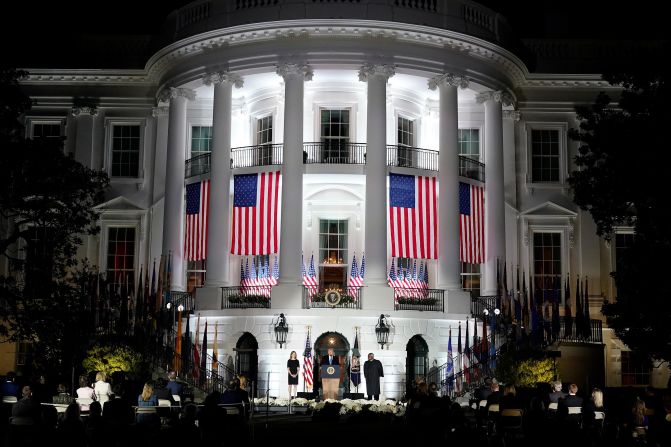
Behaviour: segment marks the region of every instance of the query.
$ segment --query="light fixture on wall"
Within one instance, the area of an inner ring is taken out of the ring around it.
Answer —
[[[274,327],[275,336],[276,338],[276,342],[279,343],[281,349],[283,344],[286,344],[286,341],[288,333],[288,326],[286,322],[286,319],[283,313],[281,313]]]
[[[382,350],[384,347],[388,342],[390,330],[390,327],[385,315],[381,314],[378,320],[378,322],[375,328],[375,331],[378,344],[380,344]]]

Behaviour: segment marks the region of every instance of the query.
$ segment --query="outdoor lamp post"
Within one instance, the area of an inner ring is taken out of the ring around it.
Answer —
[[[390,329],[389,325],[384,314],[381,314],[378,320],[378,322],[375,328],[375,331],[378,344],[380,344],[382,350],[384,349],[384,345],[388,344],[388,340]]]
[[[288,331],[288,326],[286,322],[286,318],[282,312],[279,316],[278,320],[274,327],[276,342],[279,343],[281,349],[283,344],[286,344],[286,342]]]

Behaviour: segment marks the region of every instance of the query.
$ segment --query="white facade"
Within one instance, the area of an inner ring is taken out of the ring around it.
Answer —
[[[291,349],[302,355],[309,325],[313,344],[323,332],[339,332],[353,345],[355,327],[360,327],[360,352],[374,352],[385,367],[382,395],[400,398],[405,386],[406,345],[412,336],[420,335],[428,345],[428,365],[445,363],[449,328],[455,352],[458,322],[463,326],[470,311],[468,294],[461,289],[457,197],[459,181],[480,183],[459,175],[457,129],[477,129],[479,159],[485,166],[487,262],[482,266],[481,295],[494,295],[497,257],[527,273],[534,272],[534,234],[559,234],[561,277],[589,276],[591,314],[598,315],[603,300],[613,298],[613,247],[597,238],[592,218],[573,204],[566,180],[578,145],[567,137],[568,130],[577,126],[574,105],[592,102],[597,92],[612,88],[593,73],[568,75],[530,72],[524,62],[507,48],[505,20],[486,8],[465,1],[421,2],[363,1],[345,5],[283,0],[273,3],[210,1],[191,4],[169,17],[172,37],[138,70],[59,70],[28,67],[30,75],[23,85],[36,101],[29,119],[63,123],[67,151],[90,168],[105,170],[112,176],[108,202],[100,206],[102,233],[89,239],[80,252],[106,270],[109,227],[135,227],[135,272],[171,251],[173,262],[173,290],[187,290],[184,254],[184,185],[207,177],[217,186],[211,203],[208,270],[204,287],[196,289],[196,311],[208,325],[210,345],[217,320],[219,358],[236,355],[234,349],[243,332],[251,333],[258,342],[258,388],[270,387],[271,395],[287,396],[285,363]],[[391,257],[387,228],[387,173],[436,176],[439,183],[439,259],[428,261],[431,287],[445,290],[444,311],[395,311],[392,292],[385,282]],[[274,288],[270,309],[220,309],[221,286],[239,285],[241,257],[229,255],[234,174],[276,171],[282,172],[280,239],[280,284]],[[342,264],[351,265],[352,255],[366,253],[366,279],[361,309],[304,309],[301,298],[300,255],[319,257],[319,219],[347,220],[348,257]],[[366,159],[341,164],[303,163],[302,144],[321,141],[320,114],[321,110],[348,110],[349,142],[366,145]],[[231,168],[229,150],[257,144],[257,120],[272,116],[272,144],[283,144],[283,164]],[[413,122],[412,147],[436,151],[438,170],[417,162],[410,167],[388,167],[389,145],[397,145],[399,117]],[[131,175],[114,175],[112,152],[115,126],[139,126],[138,170]],[[185,179],[184,164],[191,156],[194,126],[213,127],[211,172]],[[558,139],[552,142],[550,180],[538,181],[532,149],[535,131],[548,131]],[[622,345],[605,330],[606,386],[620,385],[619,356]],[[388,349],[380,350],[373,330],[380,314],[387,314],[394,327]],[[272,319],[281,312],[286,315],[290,330],[286,346],[280,350],[274,340]],[[81,108],[72,97],[93,98],[94,106]],[[195,333],[195,314],[190,325]]]

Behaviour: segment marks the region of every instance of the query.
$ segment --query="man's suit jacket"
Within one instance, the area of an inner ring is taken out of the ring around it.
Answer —
[[[339,358],[337,355],[334,355],[332,361],[332,363],[329,362],[329,356],[324,356],[321,361],[321,365],[339,365],[340,367]]]
[[[568,394],[565,398],[559,400],[558,405],[558,412],[561,417],[570,417],[578,420],[581,417],[577,415],[568,415],[568,407],[582,407],[583,403],[583,399],[576,395],[572,395]]]

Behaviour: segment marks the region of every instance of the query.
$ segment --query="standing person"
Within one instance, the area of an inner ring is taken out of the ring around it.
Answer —
[[[339,379],[322,378],[322,384],[324,399],[331,399],[336,400],[338,392],[339,384]],[[322,359],[321,365],[327,365],[331,366],[340,365],[339,357],[335,356],[333,348],[328,348],[327,352],[327,356]]]
[[[379,400],[380,392],[380,377],[384,377],[383,368],[381,362],[375,358],[373,353],[368,353],[368,359],[364,364],[364,376],[366,381],[367,399]]]
[[[289,395],[290,399],[296,397],[297,392],[298,378],[299,362],[296,351],[291,351],[290,358],[287,362],[288,380],[288,387]]]
[[[96,381],[94,385],[95,399],[99,402],[104,406],[104,403],[108,401],[112,392],[110,384],[106,381],[106,377],[105,373],[101,371],[96,374]]]

